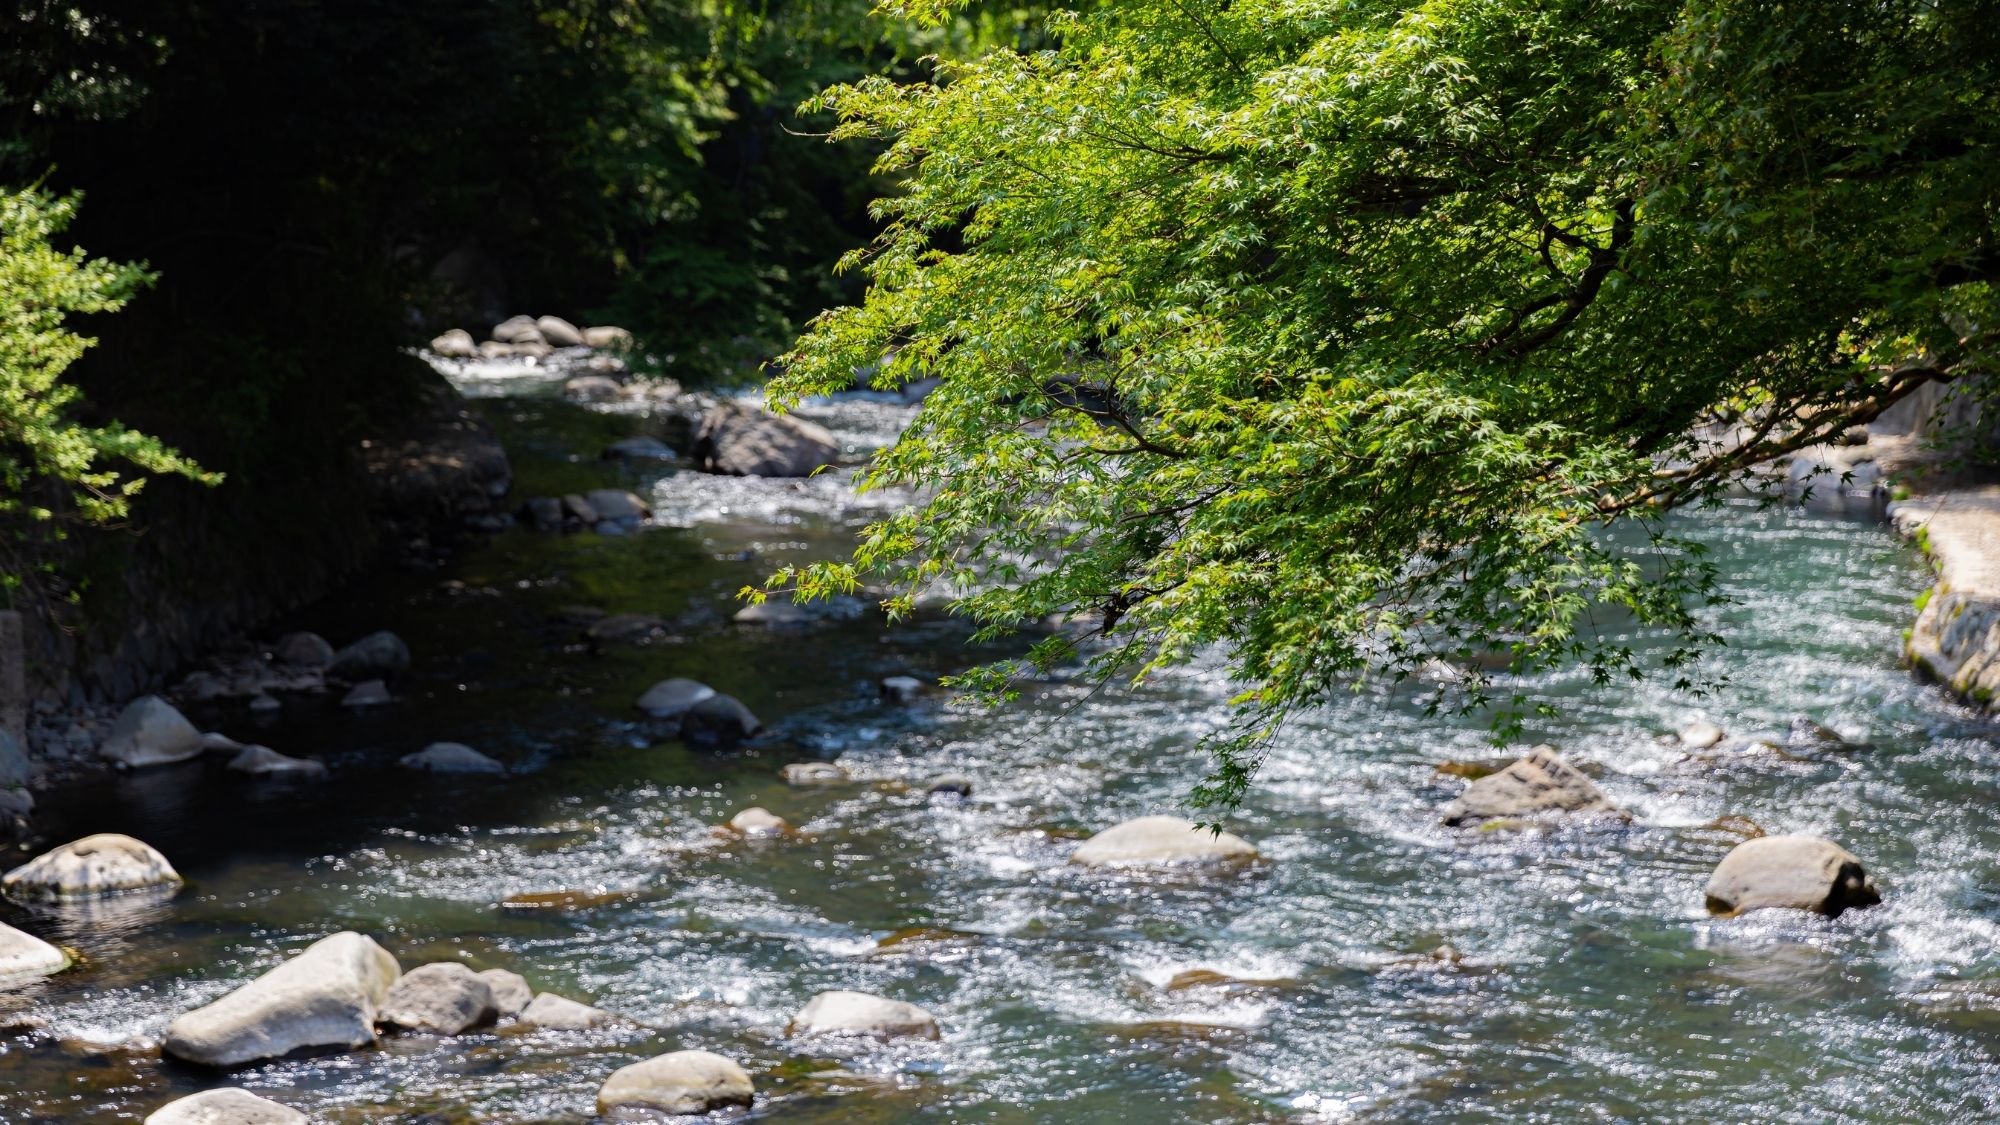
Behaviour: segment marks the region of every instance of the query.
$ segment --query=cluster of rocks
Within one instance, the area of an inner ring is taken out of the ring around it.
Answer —
[[[1713,870],[1705,890],[1708,910],[1724,917],[1764,908],[1789,908],[1836,916],[1847,909],[1878,904],[1881,896],[1857,858],[1831,841],[1807,835],[1763,836],[1759,828],[1756,837],[1735,846]],[[1536,746],[1521,758],[1491,772],[1441,768],[1441,773],[1478,773],[1463,792],[1440,810],[1443,823],[1453,827],[1508,828],[1560,817],[1629,822],[1630,814],[1618,806],[1590,777],[1548,746]],[[1836,732],[1804,718],[1792,723],[1783,747],[1771,741],[1734,738],[1712,723],[1694,723],[1672,738],[1692,753],[1786,753],[1786,747],[1822,749],[1847,745]]]
[[[408,646],[395,632],[375,631],[338,650],[318,633],[290,632],[268,647],[251,647],[221,652],[210,658],[209,666],[187,675],[172,692],[184,701],[203,703],[225,700],[243,702],[254,714],[281,711],[287,695],[321,695],[337,688],[344,689],[342,703],[348,707],[373,707],[393,700],[388,685],[411,668],[411,655]],[[117,764],[128,766],[159,764],[158,760],[133,760],[128,746],[108,739],[98,748],[101,755]],[[176,726],[156,705],[148,704],[167,726],[140,732],[142,739],[169,740]],[[143,719],[135,710],[145,698],[126,707],[113,731],[114,739],[129,720]],[[200,752],[183,744],[166,752],[180,757],[159,760],[183,760]]]
[[[533,497],[524,502],[518,516],[521,522],[539,531],[550,532],[571,532],[590,530],[602,535],[621,535],[636,531],[652,514],[651,506],[642,498],[628,490],[606,488],[556,497]]]
[[[499,358],[545,359],[560,349],[579,348],[621,355],[631,350],[634,341],[631,333],[623,328],[608,326],[579,327],[560,317],[549,315],[538,317],[516,315],[493,327],[488,340],[476,341],[471,333],[463,329],[450,329],[432,340],[429,349],[435,355],[448,359]]]

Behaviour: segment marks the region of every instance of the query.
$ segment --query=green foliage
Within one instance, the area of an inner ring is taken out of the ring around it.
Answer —
[[[221,480],[157,440],[114,422],[100,427],[77,420],[79,389],[62,381],[63,372],[96,341],[75,333],[67,322],[72,315],[117,311],[151,277],[142,266],[89,259],[81,249],[61,250],[52,242],[72,222],[79,198],[50,196],[37,188],[0,195],[0,517],[22,515],[45,522],[66,514],[87,523],[104,524],[123,519],[150,475],[175,475],[211,483]]]
[[[843,263],[867,275],[866,300],[818,317],[773,384],[780,401],[846,386],[856,368],[884,361],[885,381],[941,377],[912,430],[872,465],[870,483],[916,485],[926,500],[868,530],[853,560],[774,576],[804,598],[884,579],[898,607],[934,587],[995,631],[1058,614],[1093,617],[1095,674],[1143,676],[1218,646],[1243,684],[1241,720],[1197,802],[1234,802],[1257,764],[1259,740],[1293,710],[1368,676],[1405,679],[1442,660],[1469,674],[1433,704],[1499,708],[1502,735],[1524,721],[1517,698],[1495,699],[1475,660],[1497,648],[1517,673],[1581,661],[1600,682],[1641,673],[1627,640],[1638,626],[1678,639],[1666,661],[1684,686],[1706,635],[1698,609],[1717,596],[1714,564],[1660,523],[1665,509],[1714,495],[1752,466],[1867,421],[1927,381],[1992,370],[2000,188],[2000,21],[1977,1],[1749,5],[1732,0],[1438,0],[1426,4],[1253,0],[1222,6],[1139,0],[1055,15],[1049,47],[939,63],[929,84],[869,79],[829,91],[811,107],[840,117],[836,136],[884,146],[876,171],[902,184],[875,204],[886,233]],[[1019,667],[1003,663],[966,681],[999,696]],[[1036,646],[1030,664],[1063,659],[1074,644],[1058,636]],[[900,10],[936,21],[953,5],[910,2]]]

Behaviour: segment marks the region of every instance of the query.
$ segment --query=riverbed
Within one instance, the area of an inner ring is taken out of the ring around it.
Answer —
[[[741,480],[598,460],[596,445],[646,425],[642,416],[590,413],[491,379],[480,386],[515,458],[522,491],[622,483],[652,500],[656,520],[637,534],[553,536],[516,527],[460,553],[442,570],[381,576],[297,618],[339,643],[388,627],[410,640],[416,664],[390,707],[350,714],[329,698],[294,698],[269,721],[236,709],[192,712],[202,726],[329,763],[324,782],[248,781],[201,762],[97,779],[44,795],[39,822],[51,845],[92,831],[124,831],[159,847],[190,881],[178,897],[83,913],[0,904],[0,919],[73,948],[79,967],[1,998],[0,1119],[4,1122],[136,1121],[175,1095],[235,1083],[331,1122],[581,1122],[613,1069],[667,1050],[705,1047],[741,1061],[760,1091],[747,1120],[1064,1122],[1487,1121],[1947,1121],[2000,1117],[2000,960],[2000,749],[1992,727],[1898,667],[1898,638],[1926,581],[1921,561],[1873,518],[1736,501],[1676,517],[1677,528],[1712,547],[1731,599],[1713,618],[1726,643],[1707,658],[1728,679],[1709,696],[1557,673],[1513,685],[1556,712],[1527,731],[1589,769],[1635,820],[1522,831],[1449,831],[1435,812],[1465,784],[1437,766],[1497,757],[1483,716],[1426,716],[1419,691],[1366,688],[1288,725],[1229,829],[1257,844],[1265,861],[1226,879],[1144,880],[1093,873],[1066,862],[1078,839],[1132,816],[1172,811],[1207,769],[1197,741],[1226,721],[1230,686],[1215,666],[1103,691],[1057,676],[997,714],[882,700],[882,676],[938,677],[998,651],[969,649],[965,625],[935,613],[893,627],[863,600],[828,607],[801,629],[731,625],[736,591],[787,562],[833,556],[899,496],[858,496],[841,473],[802,482]],[[224,1077],[159,1061],[165,1023],[342,928],[371,934],[409,967],[436,959],[502,968],[626,1018],[610,1029],[388,1038],[375,1050],[262,1064]],[[1745,828],[1828,835],[1864,859],[1886,901],[1833,919],[1779,912],[1710,919],[1701,884]],[[690,675],[744,700],[771,728],[746,748],[707,751],[649,740],[631,701],[652,681]],[[785,1023],[816,991],[850,987],[923,1004],[944,1027],[940,1041],[844,1047],[786,1039]],[[1779,736],[1800,715],[1834,728],[1853,745],[1831,751],[1695,760],[1666,735],[1701,717],[1737,734]],[[857,453],[890,439],[913,409],[889,396],[854,395],[808,408]],[[436,779],[395,768],[396,758],[441,738],[471,744],[509,764],[507,778]],[[579,633],[596,611],[661,616],[673,636],[643,647],[592,646]],[[757,804],[800,827],[785,840],[731,841],[712,827]],[[788,761],[837,760],[852,784],[793,789],[777,777]],[[970,800],[933,800],[924,782],[946,772],[973,779]],[[509,909],[510,896],[577,891],[569,908]]]

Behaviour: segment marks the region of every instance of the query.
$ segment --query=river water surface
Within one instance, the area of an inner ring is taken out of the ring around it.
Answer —
[[[730,625],[734,590],[787,561],[833,555],[892,497],[857,497],[841,478],[752,482],[603,464],[588,445],[641,424],[533,398],[490,400],[528,492],[623,480],[653,498],[659,525],[625,538],[507,531],[436,572],[381,578],[299,618],[339,643],[386,626],[410,639],[417,665],[389,708],[350,715],[330,699],[295,699],[268,724],[238,709],[195,713],[203,726],[329,762],[333,777],[311,784],[246,781],[205,762],[97,780],[44,798],[49,845],[92,831],[127,831],[162,849],[190,882],[173,900],[78,913],[0,903],[0,919],[74,948],[82,965],[1,1000],[0,1122],[133,1122],[175,1095],[236,1083],[332,1122],[588,1122],[597,1085],[616,1067],[672,1049],[707,1047],[742,1061],[760,1088],[750,1119],[801,1122],[1729,1121],[1910,1122],[2000,1118],[2000,941],[2000,754],[1992,730],[1898,668],[1895,655],[1923,570],[1877,522],[1742,503],[1677,517],[1716,553],[1735,603],[1716,612],[1728,685],[1704,700],[1657,682],[1601,688],[1562,674],[1521,685],[1559,713],[1529,731],[1590,768],[1635,822],[1541,832],[1443,830],[1435,810],[1464,784],[1435,766],[1496,756],[1481,718],[1425,717],[1415,695],[1366,692],[1338,699],[1286,730],[1231,828],[1259,845],[1267,862],[1224,880],[1141,881],[1068,865],[1076,840],[1128,817],[1172,810],[1206,769],[1195,742],[1225,719],[1228,684],[1211,669],[1099,694],[1057,678],[999,715],[879,702],[880,676],[945,674],[977,658],[957,622],[931,617],[891,628],[859,602],[788,632]],[[370,933],[409,967],[440,958],[499,968],[629,1018],[614,1029],[389,1039],[374,1050],[265,1064],[222,1077],[158,1060],[164,1025],[340,928]],[[1870,866],[1886,903],[1832,920],[1775,912],[1714,921],[1702,910],[1704,877],[1744,829],[1724,817],[1837,839]],[[772,728],[756,745],[721,753],[648,743],[630,703],[651,681],[689,674],[744,699]],[[945,1028],[937,1043],[848,1048],[786,1040],[785,1023],[816,991],[851,987],[923,1004]],[[1835,751],[1695,762],[1657,737],[1701,716],[1743,735],[1780,734],[1796,715],[1829,725],[1858,745]],[[471,743],[511,765],[506,779],[439,779],[397,770],[395,759],[439,738]],[[578,641],[578,606],[670,619],[677,641],[597,652]],[[809,410],[858,450],[889,439],[909,408],[863,396]],[[784,841],[728,842],[710,827],[760,804],[801,828]],[[801,759],[839,760],[854,784],[795,790],[776,771]],[[969,802],[928,802],[922,782],[946,771],[974,779]],[[508,910],[510,895],[581,891],[568,910]]]

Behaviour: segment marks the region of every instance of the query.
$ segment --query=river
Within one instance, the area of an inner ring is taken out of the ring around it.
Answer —
[[[663,1051],[700,1046],[739,1059],[759,1084],[751,1119],[796,1122],[1724,1121],[1909,1122],[2000,1118],[2000,990],[1957,984],[2000,976],[2000,757],[1991,728],[1899,668],[1895,653],[1924,578],[1920,560],[1871,519],[1737,502],[1676,517],[1679,528],[1713,547],[1733,602],[1715,611],[1727,684],[1699,699],[1658,680],[1603,688],[1566,673],[1519,685],[1558,714],[1530,723],[1636,815],[1632,825],[1487,832],[1442,829],[1435,810],[1464,784],[1435,766],[1495,756],[1482,718],[1426,717],[1415,693],[1364,690],[1288,726],[1230,828],[1263,850],[1260,867],[1222,880],[1145,881],[1093,873],[1065,862],[1077,839],[1131,816],[1172,810],[1206,768],[1195,742],[1224,719],[1228,683],[1211,667],[1098,693],[1057,677],[1000,714],[882,703],[875,681],[900,672],[933,678],[974,660],[959,622],[932,616],[892,628],[859,602],[795,631],[730,625],[734,590],[785,562],[831,555],[894,496],[858,498],[842,479],[741,481],[596,461],[593,445],[640,422],[506,393],[486,400],[514,453],[522,491],[624,481],[655,500],[658,526],[624,537],[507,531],[432,572],[382,576],[298,617],[339,644],[384,627],[408,637],[417,660],[394,705],[354,715],[329,698],[293,700],[267,723],[238,710],[194,713],[199,724],[331,765],[322,783],[247,781],[204,762],[94,780],[44,795],[40,824],[53,844],[93,831],[126,831],[160,848],[190,881],[175,899],[82,914],[0,903],[0,919],[73,947],[84,963],[1,1001],[0,1121],[135,1122],[170,1097],[233,1082],[333,1122],[582,1122],[609,1071]],[[261,1065],[223,1077],[160,1062],[155,1045],[167,1022],[340,928],[370,933],[409,967],[440,958],[502,968],[631,1021],[589,1032],[490,1032]],[[1705,874],[1739,838],[1721,817],[1834,838],[1869,864],[1886,902],[1830,920],[1780,911],[1714,921],[1702,909]],[[721,753],[647,741],[630,703],[651,681],[688,674],[742,698],[772,727],[755,745]],[[784,1024],[816,991],[857,988],[925,1005],[945,1028],[938,1042],[845,1048],[785,1039]],[[1702,715],[1739,734],[1776,733],[1806,715],[1858,744],[1835,752],[1694,762],[1658,736]],[[578,606],[667,617],[681,640],[599,652],[578,642]],[[412,776],[394,760],[438,738],[470,743],[510,764],[506,779]],[[864,394],[808,410],[858,449],[889,440],[909,408]],[[801,827],[786,841],[728,841],[711,828],[755,804]],[[792,789],[776,777],[781,764],[819,757],[848,766],[853,785]],[[928,801],[923,781],[946,771],[974,779],[970,801]],[[587,896],[571,909],[502,909],[509,896],[561,890]]]

